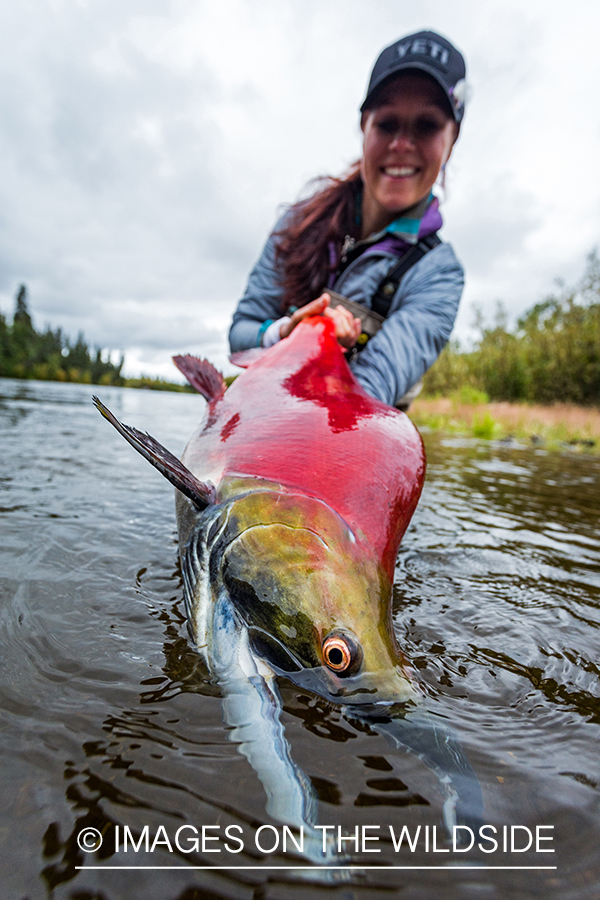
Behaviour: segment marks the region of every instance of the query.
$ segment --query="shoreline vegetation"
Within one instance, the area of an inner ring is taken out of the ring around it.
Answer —
[[[474,438],[592,452],[600,452],[600,259],[594,250],[588,256],[583,276],[572,288],[558,283],[558,291],[532,306],[512,327],[500,301],[491,323],[477,310],[475,323],[478,335],[470,349],[465,349],[456,341],[449,343],[433,367],[425,374],[422,394],[411,405],[410,416],[418,427]],[[19,286],[12,323],[0,312],[0,377],[19,378],[185,392],[194,392],[189,385],[146,376],[126,379],[121,373],[125,356],[114,364],[111,352],[89,347],[81,332],[74,343],[60,329],[36,331],[28,307],[27,287]]]
[[[498,301],[493,322],[486,322],[480,310],[476,311],[475,327],[479,333],[471,349],[465,350],[456,342],[451,341],[424,378],[424,394],[431,396],[452,396],[454,392],[469,389],[484,393],[490,401],[504,401],[533,404],[569,403],[587,407],[600,407],[600,261],[597,251],[589,254],[583,276],[573,288],[561,285],[558,293],[550,295],[527,310],[514,326],[509,327],[507,314],[502,304]]]
[[[595,250],[588,256],[583,276],[572,288],[559,284],[558,292],[535,304],[510,328],[503,305],[498,302],[493,322],[487,323],[479,310],[476,314],[476,327],[479,333],[471,350],[465,350],[456,342],[450,342],[424,378],[423,392],[411,406],[410,415],[417,425],[441,431],[510,443],[524,441],[553,448],[569,448],[600,453],[600,260]]]
[[[600,409],[567,403],[541,404],[516,403],[507,401],[489,401],[485,394],[463,389],[448,397],[434,397],[420,396],[412,403],[408,413],[415,425],[420,428],[451,435],[497,441],[508,446],[533,446],[552,450],[567,449],[587,453],[600,453]]]

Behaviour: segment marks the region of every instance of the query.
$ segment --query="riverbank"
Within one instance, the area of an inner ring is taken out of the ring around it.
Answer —
[[[409,415],[417,426],[439,431],[480,438],[545,446],[551,449],[569,448],[600,454],[600,409],[563,403],[557,403],[549,406],[521,404],[506,402],[486,402],[476,393],[463,390],[450,397],[418,397],[411,406]]]

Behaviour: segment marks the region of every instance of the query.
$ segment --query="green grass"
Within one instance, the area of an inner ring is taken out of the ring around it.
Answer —
[[[456,392],[448,397],[419,397],[410,408],[410,416],[417,426],[444,433],[467,436],[485,440],[509,440],[555,449],[571,449],[595,453],[600,452],[600,410],[567,404],[557,404],[548,406],[508,403],[481,403],[469,390]]]

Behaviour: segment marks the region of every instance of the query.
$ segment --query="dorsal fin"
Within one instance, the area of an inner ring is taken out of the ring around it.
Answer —
[[[199,481],[185,465],[151,436],[140,432],[136,429],[120,422],[114,415],[97,397],[93,396],[93,401],[98,410],[135,449],[145,458],[201,511],[215,502],[215,488],[210,482],[204,483]]]
[[[245,350],[232,353],[229,358],[231,363],[241,368],[247,368],[259,360],[268,352],[268,348],[256,347]]]
[[[222,396],[226,388],[223,377],[208,360],[189,355],[183,355],[173,356],[173,361],[179,370],[193,387],[209,402],[217,399]]]

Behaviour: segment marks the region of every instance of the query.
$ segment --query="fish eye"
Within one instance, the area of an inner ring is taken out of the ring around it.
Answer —
[[[356,639],[344,632],[331,632],[323,641],[322,650],[324,662],[328,669],[340,676],[348,676],[357,672],[362,662],[362,650]]]

